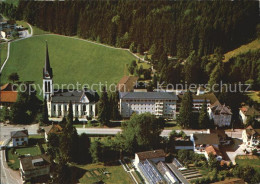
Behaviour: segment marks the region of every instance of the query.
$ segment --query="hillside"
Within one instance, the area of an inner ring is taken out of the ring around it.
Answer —
[[[242,53],[244,53],[250,50],[255,50],[260,49],[260,40],[255,40],[247,44],[243,45],[236,49],[226,53],[227,54],[224,54],[225,57],[224,62],[228,61],[230,58],[238,55]]]
[[[44,65],[45,55],[45,40],[48,41],[51,66],[53,68],[54,78],[54,83],[65,84],[74,83],[78,82],[82,84],[90,84],[102,82],[103,83],[107,82],[108,84],[117,83],[124,73],[124,68],[126,64],[131,62],[131,60],[135,59],[129,52],[117,49],[108,48],[106,47],[67,37],[55,35],[39,35],[41,36],[36,36],[20,41],[11,43],[11,48],[10,57],[3,71],[2,79],[2,83],[7,82],[8,75],[13,72],[18,72],[21,81],[35,81],[36,84],[42,85],[42,70]]]

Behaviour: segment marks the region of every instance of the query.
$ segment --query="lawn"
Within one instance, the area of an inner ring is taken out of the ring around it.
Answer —
[[[79,180],[80,183],[92,183],[100,181],[101,178],[103,178],[103,182],[107,184],[118,184],[133,183],[129,175],[124,170],[122,166],[121,165],[109,166],[105,166],[102,164],[87,164],[89,165],[79,166],[78,167],[86,170],[86,172]],[[105,175],[99,174],[95,171],[102,171],[100,170],[109,171],[107,172],[111,174]]]
[[[260,172],[260,157],[254,156],[250,156],[250,155],[248,156],[240,156],[236,157],[236,164],[243,166],[249,165],[250,166],[251,166],[259,172]]]
[[[1,67],[2,65],[5,60],[7,56],[8,43],[1,43],[0,46],[0,58],[1,56],[0,61],[1,65],[0,63]]]
[[[36,36],[16,42],[11,43],[11,48],[10,57],[3,71],[2,78],[2,83],[7,82],[8,76],[9,75],[14,72],[18,72],[21,81],[33,81],[41,87],[42,85],[42,70],[44,65],[45,55],[45,40],[48,40],[50,61],[54,76],[54,84],[75,84],[79,81],[79,84],[88,84],[90,88],[92,84],[99,84],[100,82],[103,84],[108,84],[117,83],[124,74],[124,68],[127,63],[129,64],[135,57],[128,52],[117,49],[108,48],[103,46],[79,40],[75,40],[71,38],[55,35],[39,35],[41,36]],[[95,85],[94,89],[98,89],[99,87]]]
[[[249,50],[253,50],[260,49],[260,40],[257,40],[257,39],[247,44],[243,45],[236,49],[226,53],[227,54],[224,54],[225,57],[224,62],[228,61],[230,58],[242,53],[249,51]]]
[[[165,128],[163,129],[172,130],[182,130],[182,127],[178,125],[176,121],[174,119],[173,121],[169,121],[165,122]]]

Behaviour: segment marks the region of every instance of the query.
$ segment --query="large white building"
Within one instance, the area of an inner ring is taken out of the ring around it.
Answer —
[[[148,112],[157,116],[157,117],[161,117],[171,119],[175,119],[176,117],[176,109],[177,97],[174,93],[162,92],[122,92],[118,95],[120,96],[120,100],[119,109],[120,113],[123,118],[127,118],[131,116],[133,113],[140,114]]]
[[[46,54],[45,65],[43,69],[43,98],[47,100],[48,113],[49,117],[63,117],[67,115],[69,110],[69,104],[71,101],[72,105],[73,113],[74,117],[82,118],[85,119],[88,117],[95,117],[96,115],[95,108],[96,110],[96,104],[99,99],[99,97],[96,91],[93,91],[85,89],[79,90],[80,89],[70,90],[65,89],[55,90],[53,87],[53,74],[51,66],[50,68],[50,63],[47,43],[46,45]]]

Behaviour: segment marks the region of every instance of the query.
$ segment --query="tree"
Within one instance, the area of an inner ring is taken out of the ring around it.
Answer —
[[[41,122],[45,124],[49,124],[48,113],[47,102],[45,98],[44,101],[42,108],[42,115]]]
[[[60,141],[58,135],[54,133],[50,133],[48,136],[47,147],[47,152],[50,156],[51,159],[50,160],[52,161],[57,158],[57,155],[58,157],[60,153],[59,149]]]
[[[19,76],[18,73],[13,73],[8,76],[8,80],[12,81],[14,84],[14,82],[19,80]]]
[[[209,125],[210,125],[210,121],[207,110],[207,104],[206,99],[205,99],[201,109],[200,108],[199,117],[199,126],[201,129],[210,128]]]
[[[89,136],[86,134],[84,133],[79,136],[80,147],[79,145],[79,152],[78,159],[77,161],[82,164],[83,163],[90,163],[91,161],[90,148],[91,142]]]
[[[102,161],[102,154],[103,156],[102,152],[103,148],[102,150],[102,145],[100,141],[96,140],[91,144],[90,149],[90,153],[92,158],[92,162],[95,163]]]
[[[101,124],[104,125],[109,123],[111,110],[110,108],[108,96],[107,92],[105,87],[103,87],[102,91],[101,96],[98,107],[99,111],[98,109],[98,119]]]
[[[111,111],[111,119],[116,120],[122,119],[121,118],[120,113],[118,109],[119,97],[119,93],[117,90],[116,92],[112,92],[110,95],[109,101],[110,103],[111,109],[110,107]]]
[[[4,105],[3,112],[3,120],[6,121],[10,120],[10,110],[5,106]]]
[[[219,163],[216,158],[215,155],[214,155],[211,153],[210,152],[208,161],[209,167],[211,170],[218,169],[219,165]]]
[[[70,169],[68,165],[66,160],[65,160],[61,157],[60,156],[58,164],[55,165],[54,168],[55,166],[54,172],[53,183],[62,184],[70,184],[72,181],[71,174],[72,174]],[[54,165],[53,163],[52,165]]]
[[[142,54],[143,54],[143,48],[141,44],[138,44],[137,49],[137,53]]]
[[[133,152],[145,150],[153,148],[158,148],[158,147],[160,140],[160,135],[164,126],[164,122],[160,117],[159,119],[149,113],[145,113],[139,115],[133,114],[130,119],[130,120],[126,122],[121,126],[123,127],[122,138],[124,146],[124,150],[130,153],[135,153]]]
[[[137,49],[135,43],[136,42],[132,42],[129,48],[130,51],[134,53],[138,52],[137,51]]]
[[[192,126],[193,112],[192,114],[193,108],[193,100],[191,92],[188,90],[184,95],[182,99],[180,110],[179,116],[177,118],[177,123],[181,126],[185,128],[188,128]]]

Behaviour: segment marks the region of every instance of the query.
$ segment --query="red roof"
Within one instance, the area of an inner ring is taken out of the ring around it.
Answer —
[[[18,92],[16,91],[0,91],[0,102],[16,102],[18,94]]]

